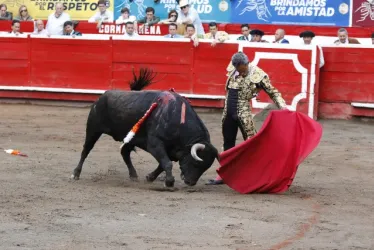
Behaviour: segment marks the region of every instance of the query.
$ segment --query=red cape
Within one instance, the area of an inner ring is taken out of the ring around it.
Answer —
[[[220,168],[216,171],[226,184],[233,189],[241,193],[278,193],[287,191],[292,182],[297,170],[298,165],[316,148],[319,143],[322,136],[322,126],[317,122],[302,113],[285,110],[276,110],[271,112],[264,122],[262,127],[258,133],[253,137],[230,149],[220,154]]]

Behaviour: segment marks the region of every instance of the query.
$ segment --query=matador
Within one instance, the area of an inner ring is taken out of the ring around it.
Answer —
[[[257,133],[252,117],[252,113],[250,104],[250,100],[258,95],[261,90],[265,91],[277,106],[281,109],[287,109],[286,104],[279,91],[271,85],[269,77],[263,70],[256,66],[250,64],[247,56],[243,52],[239,52],[234,54],[230,63],[227,69],[228,73],[228,77],[226,83],[226,98],[222,118],[223,150],[225,151],[235,146],[238,129],[240,129],[244,140],[246,140],[252,137]],[[215,180],[211,180],[206,184],[223,184],[222,180],[219,176]]]

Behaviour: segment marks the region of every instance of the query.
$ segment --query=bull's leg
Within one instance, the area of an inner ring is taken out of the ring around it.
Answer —
[[[175,179],[173,175],[172,174],[172,166],[173,166],[171,161],[169,158],[165,148],[164,143],[160,140],[154,137],[149,137],[147,143],[147,150],[158,162],[162,168],[166,173],[165,182],[165,186],[168,187],[173,187],[174,185]]]
[[[102,134],[102,132],[87,132],[86,134],[86,138],[82,153],[81,152],[81,157],[77,167],[75,168],[72,176],[70,177],[73,179],[78,180],[80,176],[82,169],[83,164],[85,160],[97,141],[100,137]]]
[[[130,146],[126,145],[122,148],[121,153],[121,154],[128,168],[129,172],[130,179],[133,181],[138,181],[138,176],[136,171],[132,163],[130,156],[132,149],[133,151],[133,146]]]
[[[161,165],[157,165],[159,166],[152,172],[147,175],[146,178],[148,182],[153,182],[164,170]]]

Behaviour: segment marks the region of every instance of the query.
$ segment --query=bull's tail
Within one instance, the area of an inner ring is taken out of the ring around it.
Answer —
[[[133,69],[133,73],[134,79],[129,82],[130,86],[130,89],[133,91],[139,91],[143,89],[153,83],[154,83],[153,80],[156,76],[157,74],[153,72],[154,71],[148,68],[141,68],[140,70],[139,77],[137,77]]]

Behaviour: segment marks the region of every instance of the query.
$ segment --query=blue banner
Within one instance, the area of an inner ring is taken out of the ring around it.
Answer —
[[[259,24],[285,24],[302,25],[325,26],[350,26],[350,0],[233,0],[231,6],[231,22],[234,23]]]
[[[145,11],[147,7],[153,7],[155,10],[155,15],[159,17],[162,20],[167,19],[169,11],[174,9],[179,10],[178,5],[175,0],[161,0],[157,3],[153,0],[114,0],[114,19],[116,20],[121,14],[120,12],[122,8],[126,7],[130,9],[130,15],[136,16],[137,20],[144,18],[146,15]],[[209,22],[214,21],[218,23],[230,23],[231,10],[230,6],[231,6],[230,0],[188,0],[192,8],[196,9],[202,22]]]

